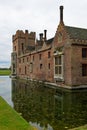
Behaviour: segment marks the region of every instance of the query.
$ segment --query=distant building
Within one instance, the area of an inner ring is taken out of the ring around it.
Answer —
[[[77,86],[80,85],[87,85],[87,29],[72,27],[64,25],[63,18],[63,6],[60,6],[60,22],[58,26],[57,30],[54,37],[50,39],[47,39],[47,30],[44,30],[44,34],[42,33],[41,32],[39,40],[36,39],[36,33],[34,32],[30,32],[29,34],[28,30],[25,30],[25,32],[18,30],[15,35],[14,34],[12,39],[13,41],[13,51],[11,55],[12,61],[12,75],[15,75],[22,78],[27,78],[46,81],[53,82],[55,83],[64,85],[69,86],[72,88]]]

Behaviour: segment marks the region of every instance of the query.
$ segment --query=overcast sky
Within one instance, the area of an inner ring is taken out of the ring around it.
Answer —
[[[30,33],[30,31],[35,31],[37,35],[37,39],[39,33],[43,32],[44,29],[46,29],[49,31],[47,32],[48,38],[54,37],[57,27],[59,23],[59,6],[62,5],[64,6],[64,21],[65,25],[78,27],[87,28],[87,0],[47,0],[0,0],[0,68],[3,64],[5,67],[5,61],[7,65],[8,61],[10,64],[10,57],[12,50],[12,35],[18,30],[24,30],[28,29]]]

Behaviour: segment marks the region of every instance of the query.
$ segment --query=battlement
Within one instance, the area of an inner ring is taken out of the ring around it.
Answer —
[[[29,34],[28,30],[24,30],[26,31],[24,33],[23,30],[17,30],[15,35],[12,36],[12,40],[14,41],[19,38],[21,38],[25,39],[27,37],[30,39],[35,39],[36,35],[36,33],[34,32],[30,32]]]

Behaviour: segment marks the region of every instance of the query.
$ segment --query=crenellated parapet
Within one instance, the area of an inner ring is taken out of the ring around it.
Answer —
[[[27,37],[31,39],[35,39],[36,35],[36,33],[34,32],[30,32],[29,34],[28,30],[25,30],[25,32],[21,30],[17,30],[15,35],[12,36],[13,43],[16,39],[21,38],[27,39],[25,38]]]

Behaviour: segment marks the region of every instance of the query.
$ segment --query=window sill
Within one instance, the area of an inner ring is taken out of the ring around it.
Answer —
[[[54,79],[57,81],[64,81],[64,78],[60,76],[56,76],[55,74]]]

